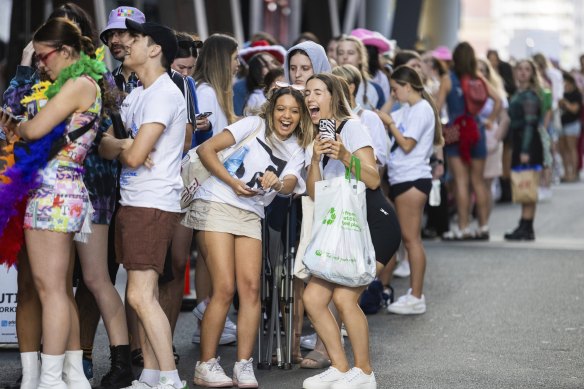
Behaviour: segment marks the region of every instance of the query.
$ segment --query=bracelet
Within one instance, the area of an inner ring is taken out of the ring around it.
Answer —
[[[280,193],[284,186],[284,184],[283,180],[279,180],[280,186],[280,187],[277,191],[277,193]]]

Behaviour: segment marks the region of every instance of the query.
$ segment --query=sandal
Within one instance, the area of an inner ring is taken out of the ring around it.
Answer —
[[[330,367],[331,363],[330,359],[321,352],[320,351],[312,350],[303,359],[300,364],[300,368],[309,369],[322,369]]]

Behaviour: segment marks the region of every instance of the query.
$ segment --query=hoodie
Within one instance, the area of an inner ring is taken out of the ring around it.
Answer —
[[[305,41],[294,46],[289,49],[286,54],[284,66],[285,78],[286,82],[291,83],[289,71],[290,53],[298,49],[303,50],[309,57],[315,74],[326,72],[331,72],[331,68],[324,47],[312,41]]]

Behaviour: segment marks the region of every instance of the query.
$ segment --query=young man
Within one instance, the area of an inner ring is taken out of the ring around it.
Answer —
[[[183,148],[186,117],[186,103],[167,72],[176,54],[177,44],[175,35],[168,27],[148,22],[141,24],[126,18],[125,23],[129,31],[127,41],[122,42],[125,49],[124,66],[136,73],[142,84],[129,94],[122,105],[121,115],[124,126],[130,133],[130,139],[116,139],[111,136],[105,136],[100,146],[100,152],[107,158],[118,158],[122,164],[121,185],[121,206],[116,217],[116,258],[128,271],[127,300],[138,316],[140,340],[144,361],[144,369],[139,380],[133,383],[132,388],[149,388],[153,386],[166,389],[187,387],[185,382],[180,380],[173,356],[171,331],[169,323],[158,301],[158,278],[163,272],[165,257],[180,215],[180,194],[182,187],[180,172],[181,153]]]

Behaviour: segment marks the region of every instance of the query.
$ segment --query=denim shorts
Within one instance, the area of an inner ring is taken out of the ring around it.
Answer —
[[[480,137],[478,141],[471,149],[471,159],[485,159],[487,156],[487,152],[485,130],[483,126],[479,126]],[[443,150],[446,157],[460,157],[459,143],[454,143],[452,144],[444,146]]]
[[[578,120],[573,122],[564,124],[563,126],[560,135],[563,136],[579,137],[581,133],[581,122]]]

